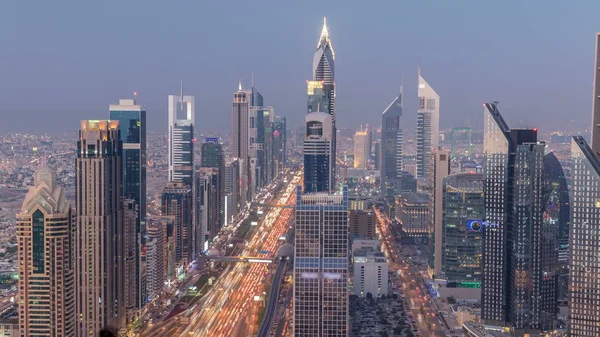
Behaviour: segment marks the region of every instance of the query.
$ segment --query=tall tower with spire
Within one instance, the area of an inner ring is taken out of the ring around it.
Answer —
[[[168,150],[169,155],[168,170],[168,181],[179,181],[191,186],[193,185],[194,151],[195,97],[193,96],[183,95],[183,82],[181,83],[180,95],[168,95]]]
[[[439,144],[439,103],[440,97],[435,91],[425,80],[421,74],[420,65],[418,68],[418,94],[419,106],[417,114],[417,178],[425,178],[429,176],[429,161],[432,149],[437,149]]]
[[[316,51],[313,58],[313,79],[307,82],[308,108],[307,113],[316,112],[323,112],[331,115],[332,121],[332,147],[333,159],[330,164],[329,170],[331,171],[333,179],[329,183],[328,191],[333,191],[335,188],[335,171],[336,163],[335,159],[336,149],[336,133],[337,135],[335,112],[335,56],[326,22],[326,18],[324,18],[323,28],[318,42]]]

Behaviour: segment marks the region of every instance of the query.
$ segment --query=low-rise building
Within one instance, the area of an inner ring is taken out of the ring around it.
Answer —
[[[383,253],[370,247],[356,250],[353,255],[354,279],[354,294],[358,296],[363,297],[370,293],[375,297],[388,294],[388,266],[386,257]]]
[[[395,216],[397,221],[402,225],[402,229],[405,234],[410,237],[428,237],[428,229],[431,219],[429,194],[421,193],[404,193],[396,197],[395,204]]]

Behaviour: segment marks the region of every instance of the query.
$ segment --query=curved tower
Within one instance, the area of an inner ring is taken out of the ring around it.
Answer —
[[[429,175],[429,161],[432,149],[437,149],[439,144],[439,103],[440,97],[436,92],[425,80],[422,76],[419,67],[418,72],[418,92],[419,106],[417,114],[417,177],[426,179]]]

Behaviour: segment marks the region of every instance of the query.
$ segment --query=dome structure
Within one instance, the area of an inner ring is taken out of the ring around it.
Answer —
[[[277,257],[281,257],[284,258],[289,257],[293,257],[294,253],[294,246],[290,243],[286,243],[279,247],[279,248],[277,252]]]
[[[206,255],[210,257],[219,257],[221,254],[219,250],[215,248],[212,248],[206,251]]]

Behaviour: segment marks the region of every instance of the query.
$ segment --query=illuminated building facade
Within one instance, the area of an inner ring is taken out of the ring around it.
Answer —
[[[395,213],[395,218],[402,226],[402,230],[407,236],[412,237],[427,238],[431,219],[429,194],[421,193],[407,193],[409,192],[396,196]]]
[[[305,115],[305,136],[303,149],[304,163],[304,193],[326,192],[330,192],[332,187],[331,183],[334,179],[332,169],[332,162],[335,161],[335,154],[333,151],[333,133],[332,120],[329,114],[322,112],[313,112]]]
[[[55,172],[45,164],[34,173],[34,186],[29,189],[17,218],[17,239],[19,243],[18,268],[19,273],[17,302],[19,312],[20,336],[27,337],[39,336],[64,337],[74,337],[76,320],[75,305],[75,215],[65,196],[65,190],[57,185]]]
[[[134,243],[133,251],[134,255],[134,270],[130,273],[134,279],[131,285],[134,290],[136,299],[134,302],[137,309],[141,308],[145,302],[145,277],[146,267],[141,255],[144,244],[146,217],[146,136],[146,114],[141,105],[136,104],[135,99],[120,99],[118,104],[109,106],[109,119],[119,121],[120,135],[123,146],[123,198],[134,200],[138,207],[137,217],[133,223],[134,229],[133,239]]]
[[[220,185],[219,178],[219,172],[217,168],[200,168],[196,174],[196,178],[197,182],[196,187],[196,217],[197,221],[195,242],[195,250],[197,254],[208,249],[211,241],[216,235],[220,229],[219,222],[219,217],[218,210]]]
[[[485,103],[484,108],[484,204],[485,210],[483,240],[482,318],[487,325],[510,326],[516,336],[534,335],[553,329],[556,318],[556,267],[558,256],[557,226],[550,228],[544,224],[543,217],[545,209],[543,176],[545,144],[537,141],[537,129],[510,129],[498,111],[496,103]]]
[[[439,103],[440,97],[435,91],[425,80],[422,76],[419,67],[418,78],[418,92],[419,106],[417,114],[417,178],[429,178],[429,160],[432,149],[437,149],[439,145]]]
[[[189,186],[193,186],[194,162],[194,147],[195,101],[195,96],[183,96],[183,84],[180,95],[168,95],[168,138],[169,160],[168,181],[177,181],[185,183]]]
[[[442,208],[441,229],[442,229],[441,268],[444,278],[448,280],[448,284],[453,284],[457,287],[481,288],[481,273],[482,239],[484,207],[483,185],[484,177],[481,173],[457,173],[443,178]]]
[[[185,266],[192,261],[192,257],[194,244],[194,228],[192,222],[192,209],[193,205],[192,194],[192,187],[182,182],[169,182],[163,190],[161,195],[162,205],[162,216],[174,216],[174,226],[173,231],[174,239],[175,261],[178,266]]]
[[[359,168],[364,169],[368,168],[368,162],[370,151],[370,145],[369,141],[370,137],[370,133],[368,129],[366,130],[361,130],[356,132],[354,138],[354,168]]]
[[[348,192],[345,186],[341,194],[316,193],[303,194],[300,185],[297,190],[296,209],[296,231],[294,261],[294,336],[299,337],[330,336],[348,336],[349,323],[348,304],[348,266],[349,262],[348,231]]]
[[[119,122],[107,120],[90,120],[81,122],[77,147],[76,170],[76,201],[77,223],[76,254],[76,305],[77,321],[76,330],[78,336],[97,336],[103,329],[115,333],[127,324],[126,319],[124,286],[125,270],[123,256],[125,248],[124,213],[122,186],[123,165],[122,158],[122,142],[119,133]]]
[[[600,335],[600,307],[596,304],[600,302],[600,283],[597,276],[600,271],[600,263],[598,259],[600,248],[600,241],[598,229],[600,222],[600,161],[595,150],[589,146],[582,136],[573,137],[571,149],[572,163],[572,180],[571,191],[572,195],[570,239],[569,248],[570,252],[569,265],[569,315],[570,319],[569,336],[591,337]]]

